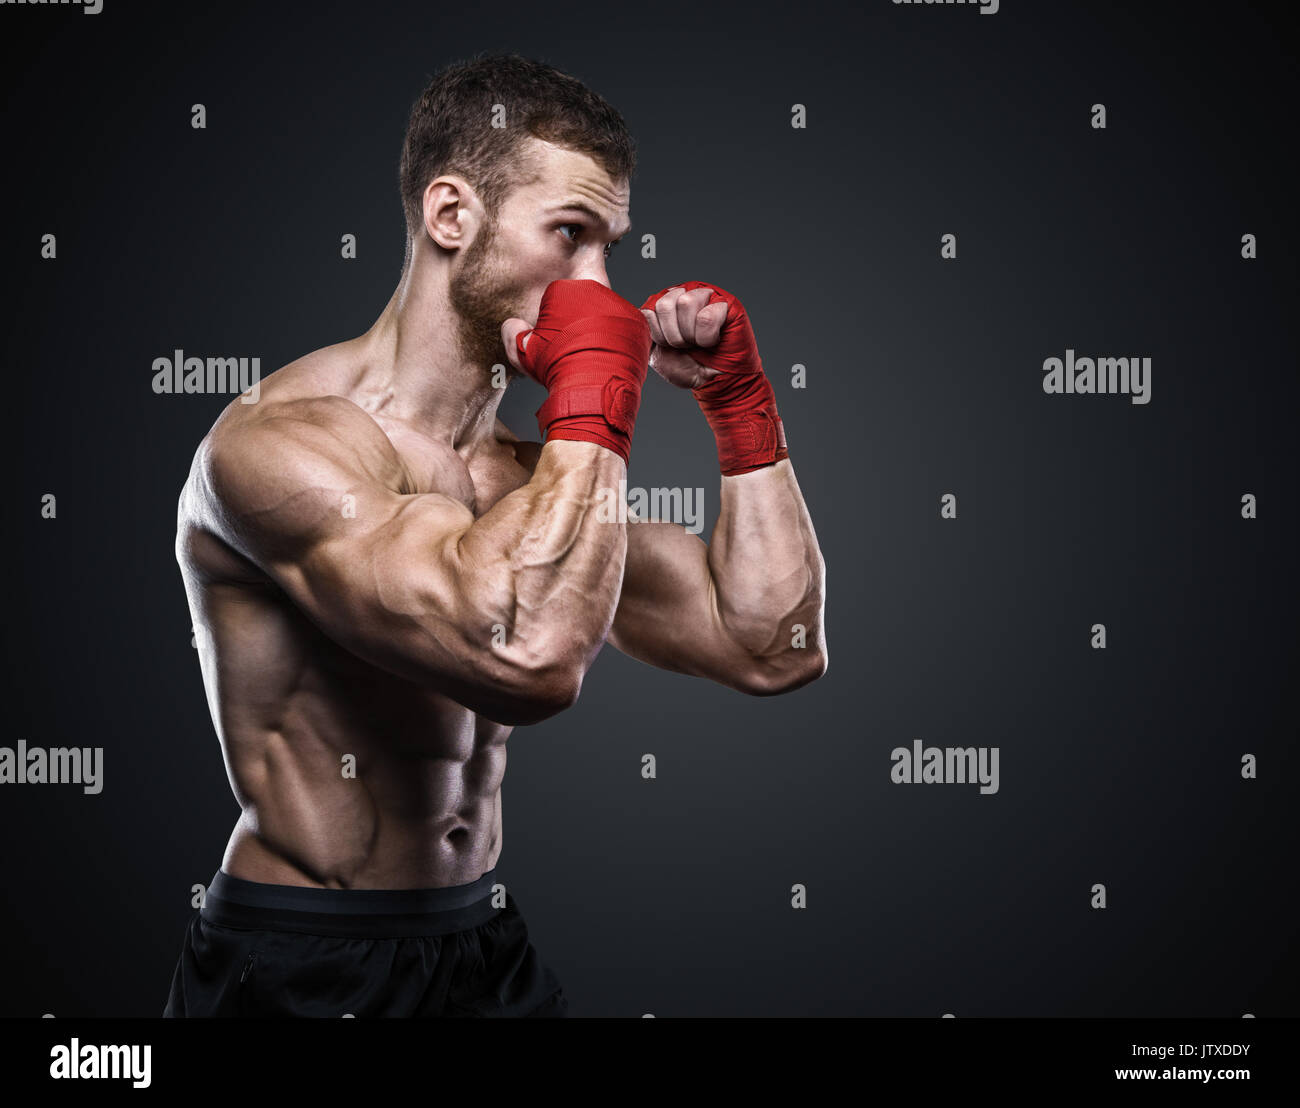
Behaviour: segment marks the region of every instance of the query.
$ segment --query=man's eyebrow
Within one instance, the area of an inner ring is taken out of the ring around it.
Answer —
[[[581,211],[599,224],[604,224],[604,217],[587,204],[579,200],[573,200],[561,204],[552,210],[553,212],[572,211]],[[633,228],[630,218],[620,238],[627,234]]]

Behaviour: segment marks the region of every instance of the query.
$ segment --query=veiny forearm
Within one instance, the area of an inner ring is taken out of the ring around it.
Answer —
[[[823,614],[825,566],[810,517],[788,459],[751,473],[722,478],[721,511],[710,541],[708,558],[719,616],[730,637],[753,656],[778,669],[824,652]],[[804,647],[793,646],[798,624],[805,628]]]
[[[627,470],[617,454],[593,444],[560,440],[545,444],[531,480],[496,503],[463,534],[458,543],[467,601],[476,611],[469,619],[493,631],[492,655],[524,670],[560,665],[585,669],[603,643],[617,607],[626,556],[626,530],[617,513],[609,511]]]

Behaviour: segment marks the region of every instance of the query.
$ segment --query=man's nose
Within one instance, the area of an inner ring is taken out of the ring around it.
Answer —
[[[583,265],[572,275],[576,279],[589,279],[594,280],[608,288],[612,288],[606,269],[604,258],[603,257],[595,261]]]

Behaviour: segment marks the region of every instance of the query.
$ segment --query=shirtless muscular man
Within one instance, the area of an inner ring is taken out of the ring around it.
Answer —
[[[399,172],[408,232],[405,266],[391,300],[367,333],[294,360],[263,381],[257,404],[230,403],[199,446],[180,498],[176,550],[194,623],[204,685],[232,788],[242,810],[212,883],[187,928],[164,1015],[564,1016],[568,1002],[554,973],[538,959],[513,896],[493,886],[502,843],[501,787],[510,732],[573,706],[588,668],[605,642],[644,662],[762,697],[800,688],[825,672],[824,565],[746,312],[735,295],[700,281],[671,286],[636,307],[611,290],[605,266],[611,248],[627,231],[634,148],[617,111],[571,76],[517,55],[481,55],[440,72],[412,109]],[[720,514],[708,546],[675,522],[614,522],[599,508],[621,489],[647,368],[694,395],[715,435],[722,472]],[[505,379],[524,373],[548,389],[538,415],[540,442],[521,441],[496,417]]]

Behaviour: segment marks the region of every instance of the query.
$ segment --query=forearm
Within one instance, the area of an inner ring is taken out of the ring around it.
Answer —
[[[579,679],[604,640],[616,610],[626,555],[626,530],[617,512],[610,512],[627,469],[618,454],[590,443],[559,440],[544,445],[531,481],[501,499],[457,540],[463,582],[472,583],[466,595],[469,622],[490,636],[491,654],[505,666],[530,674],[552,668]]]
[[[720,515],[708,546],[672,532],[634,538],[628,573],[635,581],[629,601],[627,587],[617,635],[621,649],[670,669],[702,675],[755,695],[770,695],[794,689],[819,677],[828,666],[823,623],[825,565],[793,470],[772,384],[765,376],[749,316],[736,296],[706,282],[689,281],[654,293],[641,307],[654,339],[652,367],[671,384],[691,390],[715,437],[722,486]]]
[[[768,677],[779,679],[807,670],[812,678],[825,668],[825,640],[823,626],[825,566],[810,517],[789,460],[784,460],[750,473],[722,477],[721,510],[709,544],[708,559],[718,617],[727,634]]]
[[[503,339],[510,362],[546,388],[549,396],[536,413],[544,444],[530,482],[500,500],[457,540],[457,559],[476,581],[474,613],[487,611],[492,621],[491,671],[514,683],[542,673],[542,685],[562,685],[571,698],[612,625],[625,567],[627,539],[621,512],[607,510],[619,503],[651,343],[648,327],[635,308],[605,285],[590,278],[552,281],[544,291],[534,327],[515,317],[503,323]]]

